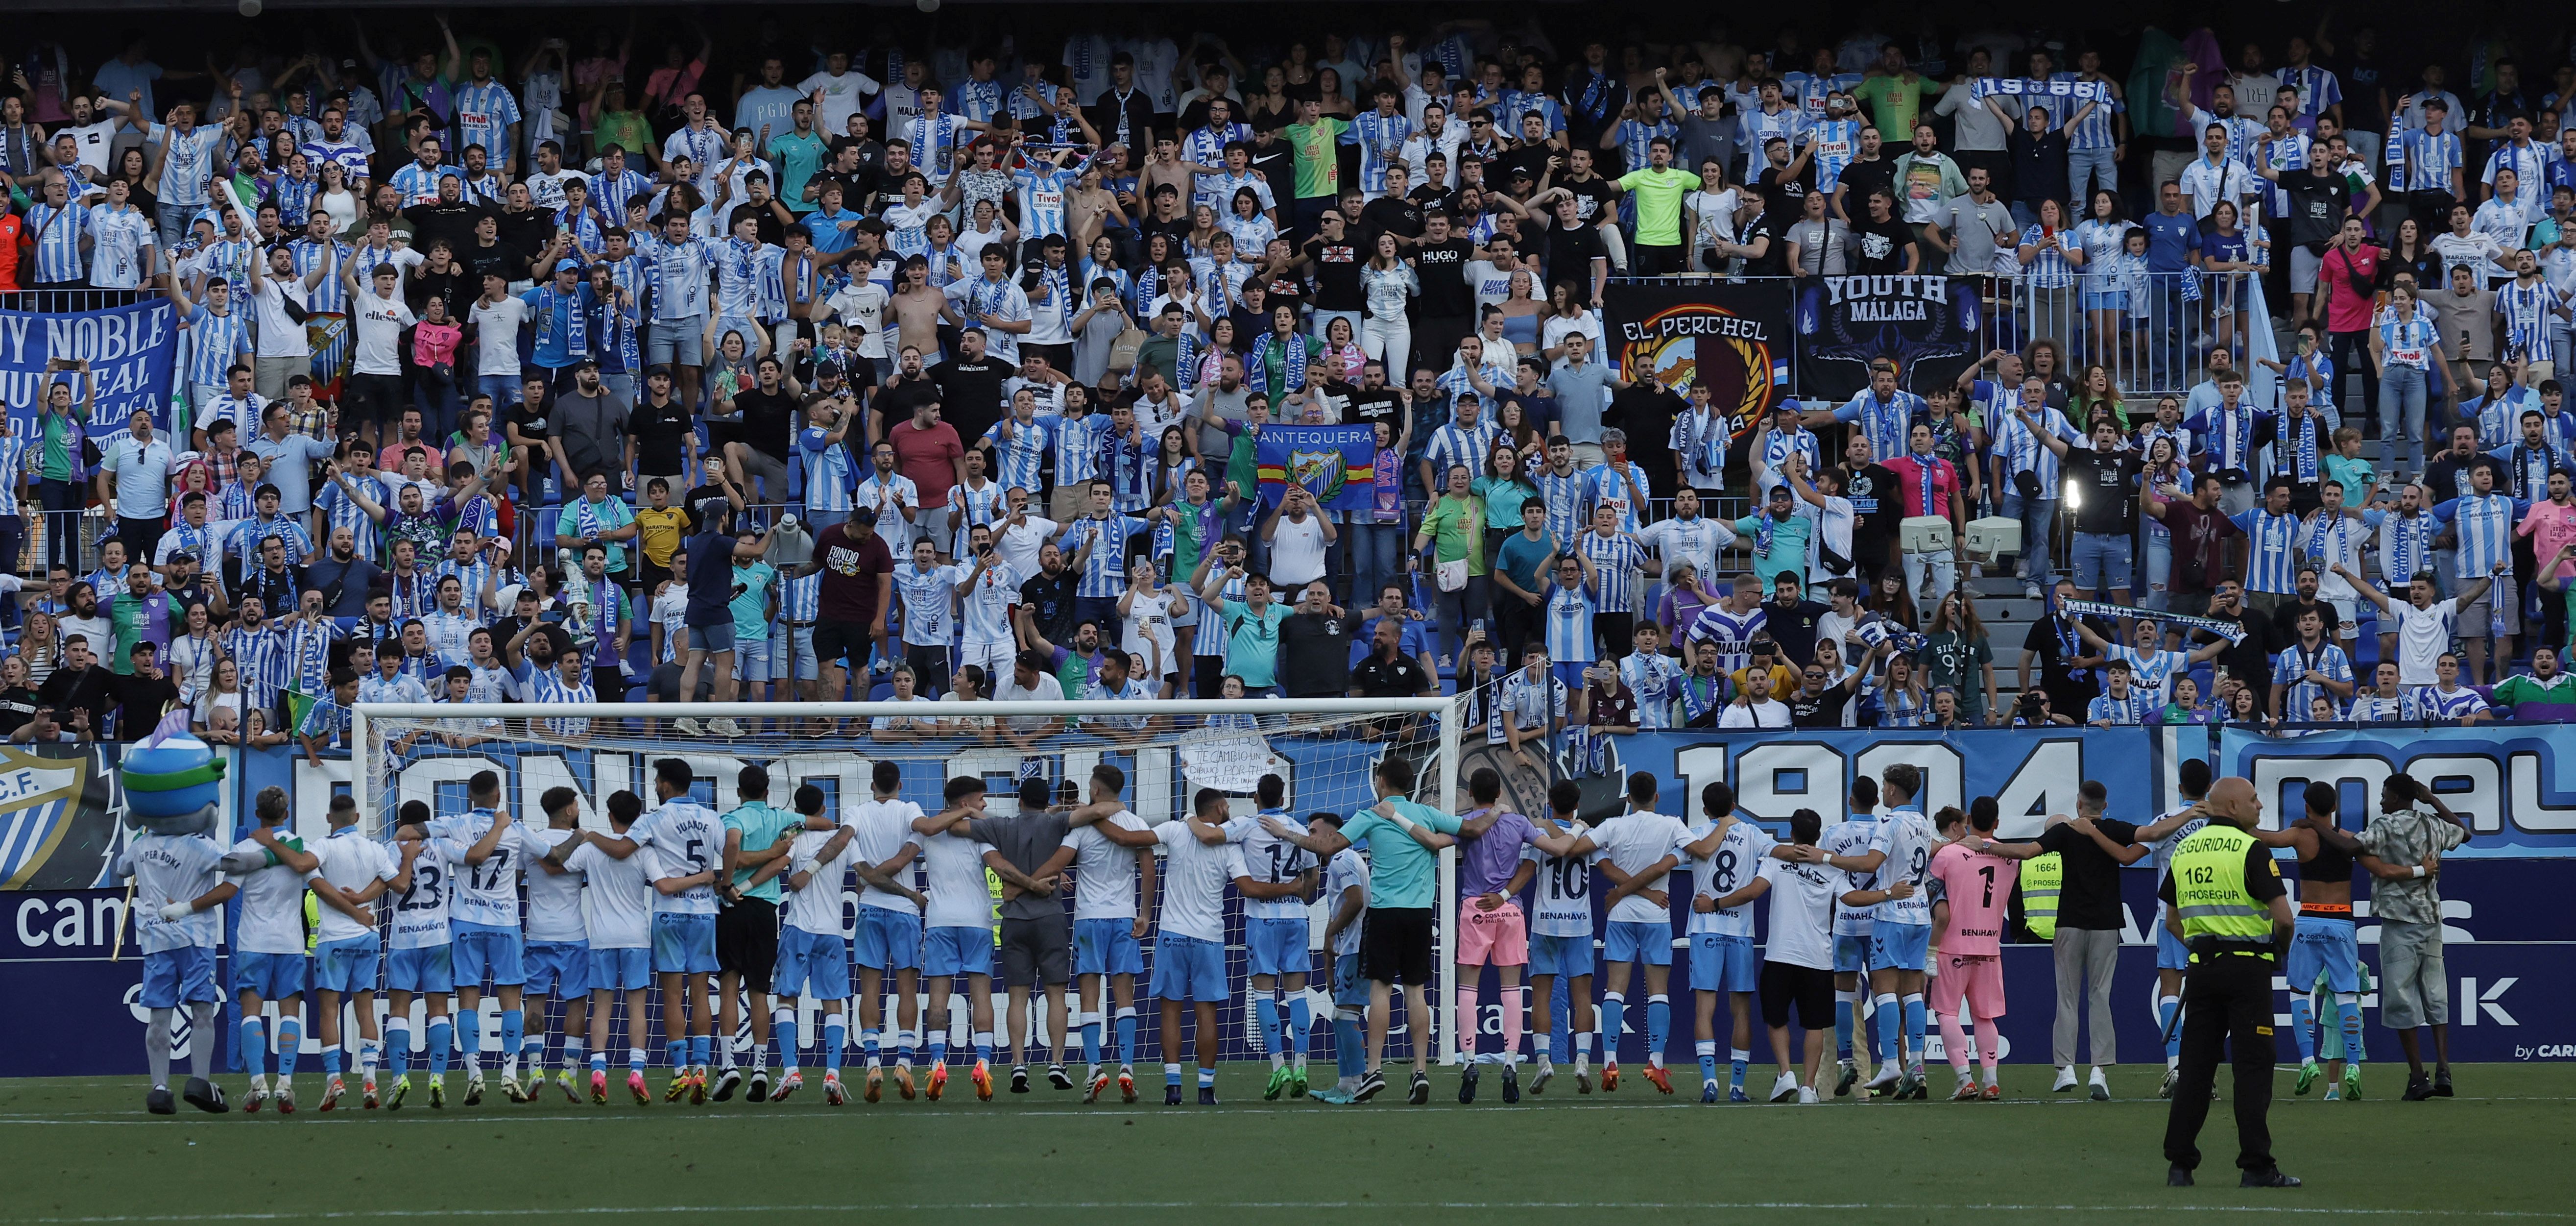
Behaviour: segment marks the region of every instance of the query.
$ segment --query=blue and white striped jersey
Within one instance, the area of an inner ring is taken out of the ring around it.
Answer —
[[[2390,173],[2398,190],[2410,192],[2450,191],[2459,181],[2463,166],[2463,150],[2460,137],[2452,132],[2434,133],[2415,128],[2404,133],[2397,143],[2398,155],[2390,158]]]
[[[1916,394],[1899,389],[1886,401],[1880,401],[1873,390],[1865,389],[1834,410],[1835,421],[1857,423],[1862,433],[1870,442],[1874,459],[1887,459],[1908,454],[1910,427],[1913,421],[1928,414],[1927,402]],[[1817,456],[1808,452],[1809,463],[1814,464]]]
[[[144,271],[143,249],[158,244],[155,223],[131,204],[121,209],[101,207],[91,211],[87,222],[95,242],[91,254],[90,285],[101,288],[140,288]]]
[[[2519,279],[2495,290],[2495,306],[2504,323],[2507,352],[2532,363],[2554,362],[2554,332],[2567,325],[2568,298],[2545,280],[2536,277],[2527,283]]]
[[[453,92],[460,161],[466,148],[480,144],[485,150],[491,165],[500,166],[512,151],[508,137],[508,128],[522,119],[517,100],[505,84],[497,80],[460,85]]]
[[[981,437],[991,442],[998,469],[996,475],[1001,486],[1026,488],[1034,493],[1040,489],[1043,462],[1064,418],[1040,416],[1023,425],[1012,418],[997,422]],[[1095,415],[1084,422],[1096,419],[1107,425],[1107,417]],[[1009,437],[1004,437],[1007,423]]]
[[[2060,459],[2054,451],[2043,444],[2018,412],[2007,412],[1987,418],[2001,480],[2008,482],[2018,473],[2028,471],[2037,475],[2041,499],[2060,498]],[[2079,446],[2085,439],[2057,408],[2048,407],[2038,415],[2040,431]],[[1976,383],[1981,394],[1992,385],[1981,379]]]
[[[848,446],[830,442],[830,431],[819,427],[808,427],[800,432],[799,443],[804,459],[805,476],[804,505],[808,511],[845,512],[853,507],[854,465]]]
[[[2456,578],[2467,579],[2488,576],[2499,561],[2511,562],[2514,528],[2530,506],[2529,502],[2492,492],[2483,496],[2471,494],[2435,505],[2428,514],[2452,525],[2458,540]]]
[[[1614,527],[1623,532],[1633,533],[1641,529],[1653,492],[1650,481],[1641,467],[1631,461],[1623,472],[1606,463],[1594,466],[1585,472],[1580,523],[1577,532],[1592,528],[1594,510],[1606,505],[1614,509]]]
[[[2149,695],[2133,686],[2125,697],[2114,697],[2106,692],[2090,700],[2086,716],[2086,723],[2106,722],[2114,726],[2128,726],[2142,724],[2149,710]]]
[[[76,200],[58,208],[41,200],[28,207],[22,219],[23,231],[34,243],[33,280],[39,282],[77,282],[86,277],[82,241],[89,236],[90,206]]]
[[[239,684],[247,709],[273,709],[285,678],[285,656],[282,639],[274,630],[275,622],[268,622],[255,629],[237,625],[221,634],[224,653],[237,662]]]
[[[2099,101],[2081,116],[2067,134],[2070,150],[2108,149],[2117,146],[2114,116],[2126,110],[2125,101],[2115,97],[2106,101]],[[2081,74],[2063,72],[2053,75],[2052,80],[2081,81]],[[2070,100],[2070,108],[2080,109],[2085,105],[2082,100]],[[2105,82],[2116,89],[2116,83]]]
[[[1488,475],[1488,465],[1496,440],[1501,437],[1501,429],[1490,421],[1482,421],[1469,428],[1452,421],[1437,428],[1433,433],[1425,454],[1432,467],[1440,488],[1444,488],[1449,468],[1458,465],[1466,466],[1472,478]]]
[[[1576,539],[1575,549],[1593,564],[1598,611],[1611,614],[1636,613],[1639,594],[1637,572],[1647,559],[1646,551],[1625,531],[1615,531],[1609,536],[1587,530]]]
[[[351,527],[353,534],[355,556],[370,559],[379,556],[380,524],[336,481],[325,484],[314,497],[314,505],[324,512],[326,531],[333,531],[342,526]],[[378,476],[349,473],[346,478],[358,491],[381,508],[393,505],[395,495]]]
[[[2249,537],[2248,572],[2243,578],[2247,592],[2286,594],[2294,591],[2297,568],[2304,555],[2298,548],[2301,524],[2295,514],[2275,515],[2260,506],[2229,518]]]
[[[1584,587],[1567,588],[1560,584],[1550,589],[1546,603],[1544,635],[1549,659],[1557,663],[1591,663],[1595,658],[1593,619],[1598,608],[1591,593]]]
[[[974,582],[963,599],[962,630],[965,644],[1009,644],[1014,639],[1009,612],[1018,600],[1019,588],[1026,577],[997,556],[978,578],[973,565],[962,563],[956,568],[960,579],[972,577]]]
[[[2287,686],[2280,712],[2282,720],[2297,722],[2308,720],[2311,699],[2323,694],[2341,711],[2341,700],[2321,685],[2304,679],[2311,671],[2333,682],[2349,684],[2354,678],[2349,660],[2340,647],[2321,638],[2317,647],[2313,650],[2295,641],[2276,655],[2271,680],[2273,684]]]
[[[328,266],[332,270],[310,289],[307,305],[312,312],[324,314],[345,314],[348,310],[348,295],[338,276],[341,262],[346,261],[353,250],[350,245],[333,240],[317,242],[308,238],[298,240],[291,245],[295,272],[300,277],[309,276],[314,270]]]
[[[1545,530],[1550,537],[1560,541],[1571,540],[1576,534],[1589,529],[1589,505],[1586,495],[1587,474],[1580,469],[1560,475],[1543,466],[1532,475],[1546,509]]]
[[[1068,558],[1088,544],[1090,548],[1077,589],[1078,597],[1115,598],[1127,585],[1127,547],[1129,538],[1145,528],[1142,520],[1114,511],[1106,517],[1084,516],[1065,526],[1058,543]]]
[[[1720,672],[1732,672],[1749,666],[1751,641],[1756,633],[1767,628],[1767,611],[1758,605],[1741,614],[1734,613],[1722,603],[1705,608],[1686,636],[1692,644],[1702,641],[1712,642],[1718,647]]]
[[[227,386],[227,371],[237,358],[246,359],[250,351],[247,318],[237,309],[219,315],[198,303],[185,319],[184,377],[192,384],[220,388]],[[236,422],[236,444],[246,439],[248,426]],[[201,414],[210,406],[200,405]]]
[[[1366,196],[1375,197],[1386,193],[1386,168],[1398,161],[1402,149],[1413,130],[1411,122],[1402,112],[1392,115],[1381,115],[1373,110],[1354,117],[1340,138],[1341,143],[1357,145],[1361,150],[1360,171],[1360,188]]]

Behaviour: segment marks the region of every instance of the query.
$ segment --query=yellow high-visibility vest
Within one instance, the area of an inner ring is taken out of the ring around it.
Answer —
[[[2025,927],[2039,940],[2054,940],[2063,872],[2063,861],[2060,853],[2050,852],[2022,862],[2019,878],[2023,901]]]

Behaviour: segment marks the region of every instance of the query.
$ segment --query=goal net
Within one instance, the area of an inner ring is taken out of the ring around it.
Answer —
[[[1093,767],[1106,762],[1125,772],[1125,805],[1150,824],[1182,819],[1201,787],[1226,793],[1233,815],[1253,816],[1262,777],[1278,776],[1288,816],[1352,815],[1374,802],[1373,770],[1384,755],[1396,754],[1416,767],[1413,800],[1454,813],[1466,810],[1465,776],[1486,760],[1482,728],[1463,738],[1460,699],[1227,701],[760,704],[360,704],[350,731],[360,762],[353,791],[370,833],[388,838],[405,805],[417,801],[439,818],[468,811],[468,780],[495,771],[513,819],[543,827],[542,797],[560,786],[578,796],[580,827],[608,831],[610,797],[627,790],[655,809],[654,764],[675,757],[690,764],[696,800],[721,814],[743,803],[735,785],[744,766],[765,768],[769,803],[786,810],[803,784],[820,789],[828,814],[870,799],[875,764],[893,762],[902,772],[899,798],[938,813],[947,781],[963,776],[983,781],[991,814],[1012,815],[1023,780],[1045,779],[1057,800],[1087,796]],[[1240,901],[1229,886],[1226,908],[1229,1003],[1220,1012],[1220,1059],[1266,1058],[1253,1006]],[[1330,959],[1321,948],[1331,910],[1320,892],[1307,904],[1312,972],[1304,992],[1313,1018],[1307,1049],[1319,1060],[1330,1052]],[[1455,918],[1455,850],[1442,857],[1434,1014],[1447,1009]],[[1010,1018],[996,959],[992,1011],[1002,1043],[1025,1034],[1050,1043],[1042,1002],[1032,1001],[1029,1018]],[[967,983],[960,979],[948,1012],[952,1053],[968,1049]],[[1149,1035],[1159,1029],[1147,992],[1155,945],[1150,911],[1137,1002]],[[854,876],[842,882],[844,936],[856,936],[861,885]],[[1390,1051],[1405,1051],[1433,1019],[1407,1019],[1399,1009]],[[1439,1059],[1454,1054],[1452,1026],[1428,1026]],[[797,1029],[811,1058],[822,1028],[800,1015]],[[1513,795],[1544,797],[1547,780],[1514,781]],[[987,875],[997,940],[1000,877]],[[1253,880],[1270,880],[1272,867],[1246,861]],[[1075,886],[1069,872],[1062,899],[1070,913]],[[910,885],[928,885],[917,858]],[[848,1031],[853,1048],[861,1036],[854,1016]],[[1472,758],[1461,770],[1462,741]]]

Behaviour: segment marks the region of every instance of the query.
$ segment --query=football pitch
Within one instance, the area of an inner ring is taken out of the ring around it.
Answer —
[[[2456,1099],[2401,1103],[2402,1065],[2369,1065],[2360,1103],[2293,1097],[2284,1071],[2271,1119],[2279,1161],[2308,1185],[2288,1192],[2237,1190],[2230,1106],[2214,1103],[2198,1189],[2166,1189],[2159,1143],[2169,1105],[2153,1097],[2158,1068],[2116,1069],[2108,1104],[2046,1095],[2046,1068],[2006,1065],[2004,1103],[1899,1102],[1710,1106],[1657,1093],[1631,1070],[1616,1094],[1576,1095],[1570,1075],[1514,1108],[1500,1105],[1490,1071],[1477,1105],[1458,1105],[1455,1072],[1435,1071],[1431,1106],[1405,1106],[1400,1081],[1376,1103],[1347,1108],[1259,1098],[1266,1067],[1227,1065],[1219,1108],[1161,1106],[1158,1069],[1141,1069],[1139,1105],[1083,1108],[1076,1092],[1045,1088],[980,1104],[961,1074],[944,1100],[825,1106],[816,1075],[790,1103],[634,1106],[618,1085],[609,1106],[506,1103],[496,1089],[480,1107],[431,1110],[418,1089],[402,1112],[314,1111],[322,1083],[306,1071],[299,1114],[146,1116],[140,1078],[0,1080],[0,1223],[230,1222],[445,1217],[544,1220],[656,1215],[944,1220],[991,1213],[1052,1222],[1169,1219],[1218,1211],[1227,1223],[1293,1219],[1320,1211],[1358,1221],[1585,1220],[1644,1212],[1698,1222],[1729,1214],[1812,1221],[2033,1221],[2076,1211],[2099,1221],[2234,1220],[2278,1212],[2297,1220],[2576,1220],[2576,1067],[2560,1064],[2462,1066]],[[1676,1069],[1677,1089],[1695,1089],[1695,1069]],[[241,1077],[222,1080],[238,1103]]]

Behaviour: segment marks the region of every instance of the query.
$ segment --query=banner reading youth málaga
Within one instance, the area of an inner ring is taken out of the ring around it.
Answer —
[[[1810,395],[1833,400],[1847,399],[1867,386],[1869,361],[1883,356],[1896,362],[1905,388],[1919,394],[1950,383],[1979,352],[1982,305],[1975,281],[1964,278],[1901,275],[1833,277],[1800,281],[1796,314],[1799,384]]]
[[[1265,508],[1277,506],[1291,483],[1302,486],[1315,496],[1318,506],[1328,510],[1359,510],[1374,507],[1375,446],[1372,427],[1363,425],[1263,425],[1257,440],[1256,457],[1260,495]]]
[[[1752,428],[1781,397],[1790,383],[1792,284],[1783,278],[1737,282],[1614,284],[1606,288],[1604,300],[1612,362],[1630,379],[1649,378],[1666,387],[1686,388],[1695,381],[1708,384],[1713,403],[1735,423],[1738,434]]]
[[[49,361],[85,360],[97,381],[95,406],[90,421],[119,431],[125,427],[133,410],[149,410],[158,429],[170,425],[168,395],[179,338],[175,307],[167,299],[155,298],[130,306],[78,313],[41,313],[0,309],[0,403],[6,403],[13,435],[29,438],[45,386],[55,378],[72,378],[76,406],[82,387],[77,374],[48,371]]]

